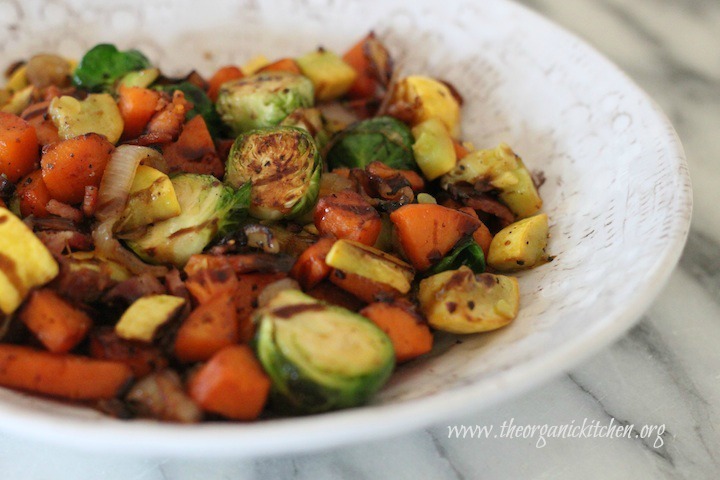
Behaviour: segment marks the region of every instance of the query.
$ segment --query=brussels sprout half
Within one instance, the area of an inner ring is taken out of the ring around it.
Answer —
[[[337,134],[332,140],[327,156],[327,160],[331,170],[340,167],[363,168],[374,161],[379,161],[393,168],[400,169],[418,169],[412,153],[413,138],[410,128],[402,122],[394,118],[385,116],[357,122]]]
[[[216,104],[216,108],[224,123],[228,125],[236,135],[256,128],[274,126],[280,123],[285,117],[298,108],[305,108],[313,106],[314,98],[314,90],[312,82],[305,76],[287,72],[266,72],[246,77],[223,84],[219,92]]]
[[[128,246],[145,261],[154,264],[170,264],[180,267],[184,266],[191,255],[201,252],[218,233],[222,234],[237,224],[244,216],[249,203],[250,184],[243,185],[236,189],[224,185],[213,176],[193,174],[180,174],[171,179],[181,210],[180,215],[151,225],[140,233],[134,232],[126,237]]]
[[[256,312],[255,321],[260,325],[255,343],[259,359],[272,381],[272,397],[274,405],[280,410],[297,413],[315,413],[355,406],[365,403],[388,379],[394,367],[395,357],[392,343],[385,333],[364,317],[343,308],[324,304],[296,290],[284,290],[272,298],[269,303]]]
[[[234,143],[228,156],[225,181],[232,186],[238,186],[248,182],[252,182],[250,214],[257,218],[274,220],[282,218],[292,218],[300,216],[313,207],[317,199],[322,169],[322,164],[316,144],[307,131],[293,127],[276,127],[250,131],[238,137]]]

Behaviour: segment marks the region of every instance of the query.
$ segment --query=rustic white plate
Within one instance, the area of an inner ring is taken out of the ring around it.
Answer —
[[[168,71],[182,73],[193,67],[207,74],[220,64],[242,63],[257,53],[275,57],[300,54],[321,45],[340,52],[372,28],[391,47],[406,73],[425,73],[449,80],[465,95],[463,136],[480,147],[492,147],[504,140],[522,155],[531,169],[544,171],[547,181],[541,190],[551,222],[550,252],[558,257],[553,263],[521,275],[522,305],[520,316],[510,327],[490,335],[466,337],[461,343],[445,342],[436,356],[404,366],[370,406],[322,415],[242,424],[232,423],[179,426],[140,421],[126,422],[106,418],[92,411],[0,390],[0,429],[83,449],[152,455],[217,456],[275,454],[310,450],[392,435],[433,424],[491,404],[528,389],[569,368],[618,337],[637,320],[661,288],[678,259],[687,234],[691,211],[691,193],[686,163],[676,133],[655,104],[619,70],[585,44],[531,12],[502,0],[453,2],[385,0],[339,2],[328,0],[127,1],[99,2],[76,0],[32,1],[0,1],[0,50],[5,64],[41,50],[79,57],[88,47],[104,40],[141,49]]]

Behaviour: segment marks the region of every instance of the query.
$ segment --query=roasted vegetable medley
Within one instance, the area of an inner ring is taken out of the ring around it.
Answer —
[[[536,183],[518,155],[506,144],[478,150],[461,136],[462,99],[454,87],[439,78],[398,72],[386,48],[372,32],[341,56],[322,48],[297,58],[254,58],[245,66],[225,65],[207,78],[194,71],[181,78],[168,77],[139,52],[101,43],[76,61],[45,52],[10,66],[0,101],[0,386],[82,403],[121,418],[149,418],[174,422],[229,419],[246,421],[278,415],[318,413],[361,405],[381,389],[398,365],[431,352],[436,331],[465,334],[491,331],[509,324],[519,312],[519,281],[507,274],[547,263],[548,223]]]

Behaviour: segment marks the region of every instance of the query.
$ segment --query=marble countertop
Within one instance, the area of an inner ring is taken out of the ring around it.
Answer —
[[[612,346],[569,373],[522,396],[476,414],[456,419],[455,425],[493,425],[497,432],[504,423],[517,425],[612,424],[631,427],[631,438],[549,438],[544,446],[535,438],[449,439],[447,424],[390,439],[313,454],[257,460],[209,461],[165,459],[139,459],[109,455],[90,455],[0,434],[0,477],[10,479],[102,479],[144,480],[305,478],[314,480],[379,478],[488,479],[520,478],[535,479],[600,479],[717,478],[720,467],[720,358],[716,353],[720,338],[720,224],[716,205],[720,205],[720,29],[720,3],[715,0],[525,0],[521,1],[587,40],[619,65],[656,100],[672,120],[685,146],[693,179],[695,208],[688,244],[667,286],[638,325]]]

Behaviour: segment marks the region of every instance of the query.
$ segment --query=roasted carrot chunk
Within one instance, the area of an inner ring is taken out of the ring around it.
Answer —
[[[53,291],[48,289],[42,289],[32,293],[26,305],[21,312],[21,318],[28,328],[49,351],[56,353],[65,353],[73,349],[80,341],[84,339],[92,325],[92,320],[86,313],[76,308]]]
[[[177,141],[163,146],[163,154],[168,164],[171,173],[182,171],[182,172],[213,175],[221,179],[224,173],[224,165],[218,154],[214,143],[205,121],[202,116],[196,115],[184,125]]]
[[[16,191],[22,216],[25,217],[32,215],[36,217],[47,217],[49,214],[46,207],[51,198],[50,194],[43,180],[41,170],[36,170],[20,180]]]
[[[473,239],[481,248],[484,254],[485,258],[487,258],[489,251],[490,245],[492,241],[493,235],[485,224],[481,221],[479,226],[473,233]],[[479,219],[477,212],[473,209],[469,207],[464,207],[457,209],[463,212],[467,213],[474,217]]]
[[[177,333],[174,348],[176,358],[183,362],[191,362],[207,360],[224,347],[237,343],[239,339],[237,316],[233,298],[229,295],[219,295],[200,305],[184,320]]]
[[[410,204],[401,207],[390,214],[390,219],[396,228],[402,249],[406,256],[417,270],[421,271],[425,270],[448,253],[460,239],[473,233],[482,223],[476,218],[464,212],[434,204]]]
[[[141,135],[150,120],[157,111],[159,102],[161,98],[160,92],[142,87],[129,87],[121,85],[118,91],[119,95],[118,104],[119,109],[124,122],[123,139],[135,139]]]
[[[244,77],[242,70],[235,66],[225,66],[218,69],[213,75],[208,82],[209,85],[207,93],[209,98],[214,102],[216,101],[220,88],[224,83]]]
[[[343,272],[338,270],[333,270],[329,277],[331,282],[366,303],[371,303],[377,301],[396,297],[400,295],[400,292],[390,286],[356,274]]]
[[[351,190],[344,190],[321,198],[318,202],[314,214],[314,224],[320,233],[326,235],[332,235],[340,239],[350,239],[368,245],[373,245],[377,239],[382,228],[382,222],[379,213],[359,194]]]
[[[234,272],[228,263],[216,267],[199,270],[191,275],[185,283],[186,287],[196,301],[200,304],[206,303],[218,296],[232,296],[239,285]]]
[[[0,174],[4,174],[11,182],[15,183],[22,177],[28,174],[34,169],[39,157],[39,144],[35,129],[18,116],[10,113],[0,112]]]
[[[365,303],[350,293],[342,289],[328,281],[323,281],[305,293],[311,296],[326,303],[342,307],[352,311],[357,311],[365,305]]]
[[[251,273],[238,275],[238,286],[234,295],[234,301],[237,313],[237,318],[239,325],[241,342],[248,342],[253,337],[255,329],[251,316],[253,312],[257,307],[258,297],[268,285],[286,277],[286,273]]]
[[[336,239],[329,237],[324,237],[319,239],[316,243],[307,248],[298,258],[290,272],[290,276],[299,282],[304,289],[311,289],[330,275],[331,269],[325,261],[325,257],[330,250]]]
[[[282,58],[261,68],[258,72],[260,73],[265,72],[282,71],[299,74],[302,73],[297,63],[294,59],[290,58]]]
[[[66,354],[57,354],[33,349],[29,347],[5,344],[0,344],[0,385],[32,392],[76,400],[108,399],[117,396],[129,383],[132,378],[132,371],[128,366],[120,362],[97,360],[86,357]]]
[[[346,52],[342,58],[349,65],[358,73],[353,84],[348,92],[349,97],[355,99],[362,99],[374,96],[377,86],[377,82],[372,73],[370,62],[368,56],[366,55],[365,48],[367,38],[363,38]]]
[[[463,158],[468,155],[469,151],[468,150],[461,142],[456,139],[453,139],[453,145],[457,159],[457,160],[461,160]]]
[[[35,129],[39,145],[44,146],[59,141],[59,137],[58,130],[48,112],[49,101],[46,101],[38,103],[32,104],[20,115],[23,120],[27,121],[29,125]]]
[[[67,204],[77,204],[83,201],[86,186],[99,186],[103,173],[115,146],[102,136],[95,133],[89,133],[53,144],[44,152],[41,161],[43,179],[52,198]]]
[[[192,399],[205,410],[236,420],[252,420],[258,417],[266,403],[271,384],[270,380],[255,357],[250,347],[243,345],[233,345],[224,348],[214,355],[191,379],[189,383],[189,393]]]
[[[403,362],[428,352],[432,349],[433,337],[428,325],[412,307],[404,302],[397,301],[393,303],[378,302],[368,305],[358,313],[368,318],[387,334],[392,341],[398,363]]]

